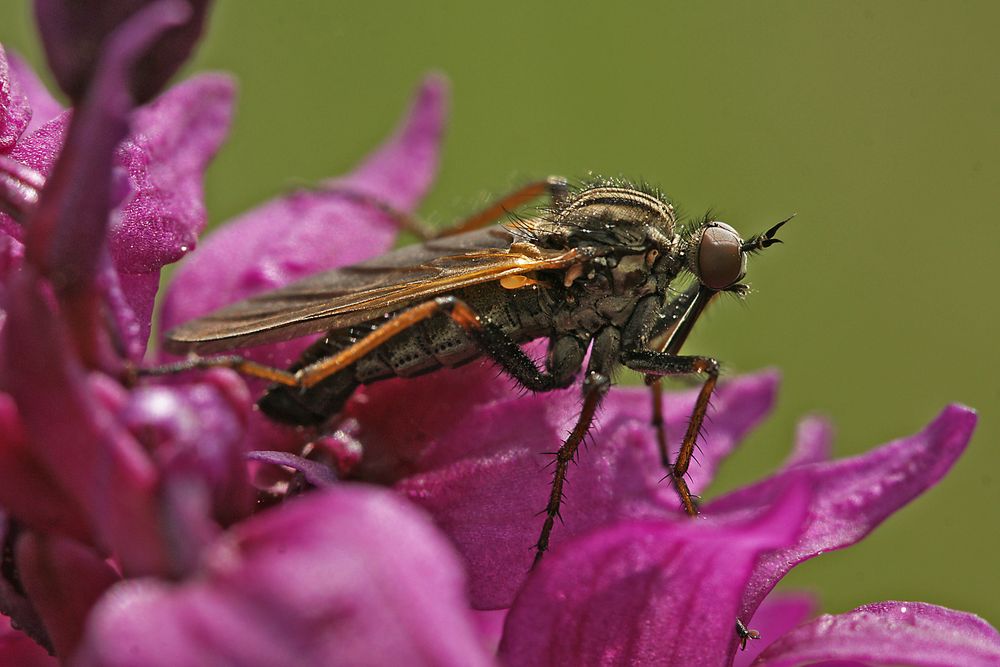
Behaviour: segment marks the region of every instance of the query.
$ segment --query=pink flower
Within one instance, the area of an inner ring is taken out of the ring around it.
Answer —
[[[709,502],[699,520],[684,519],[662,474],[649,426],[649,397],[638,389],[616,389],[609,397],[591,446],[571,473],[564,519],[540,568],[528,569],[548,486],[545,451],[555,450],[579,406],[576,389],[523,397],[487,363],[365,388],[347,405],[340,431],[316,439],[356,482],[341,482],[330,468],[293,454],[309,433],[268,424],[252,407],[257,387],[224,370],[138,384],[122,369],[144,353],[159,269],[192,250],[205,219],[200,176],[226,131],[233,88],[224,77],[198,77],[153,98],[189,52],[204,22],[207,2],[174,0],[71,3],[48,0],[35,4],[51,64],[76,107],[64,113],[23,65],[0,54],[0,210],[0,331],[0,610],[13,622],[0,633],[0,659],[49,665],[27,636],[73,665],[328,664],[411,664],[442,665],[625,663],[705,665],[746,664],[785,665],[803,661],[993,665],[1000,657],[998,633],[971,615],[918,603],[886,603],[808,622],[810,599],[768,595],[789,568],[827,550],[848,547],[944,475],[967,445],[976,415],[951,405],[923,431],[849,460],[827,461],[831,429],[819,419],[805,421],[788,465],[769,479]],[[425,81],[401,129],[349,176],[266,203],[214,234],[182,266],[164,301],[162,318],[168,326],[331,266],[349,264],[386,250],[396,227],[381,208],[342,194],[345,187],[405,211],[413,210],[434,178],[445,110],[445,83],[434,76]],[[705,488],[718,464],[770,409],[778,383],[774,372],[734,379],[721,388],[691,486]],[[246,459],[256,466],[296,471],[293,488],[318,487],[261,512]],[[248,351],[259,362],[287,365],[309,342],[297,340]],[[676,436],[694,398],[686,393],[668,398],[668,432]],[[737,618],[761,631],[765,638],[738,654]]]

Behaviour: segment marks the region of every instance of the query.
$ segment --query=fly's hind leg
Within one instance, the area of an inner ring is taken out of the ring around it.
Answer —
[[[136,373],[141,376],[155,376],[175,374],[194,370],[214,368],[228,368],[246,376],[258,378],[287,386],[308,389],[337,372],[348,367],[398,334],[439,312],[452,313],[458,300],[447,295],[425,302],[396,314],[363,338],[333,354],[293,372],[263,365],[236,355],[209,357],[192,357],[183,361],[153,367],[137,369]]]
[[[564,200],[568,193],[568,185],[565,178],[552,176],[546,179],[530,182],[516,189],[479,211],[453,225],[441,230],[436,230],[425,222],[412,214],[397,209],[379,198],[358,190],[333,186],[328,187],[323,190],[336,192],[353,201],[375,208],[393,220],[400,229],[411,232],[423,240],[445,237],[485,227],[501,219],[505,214],[547,194],[553,204],[558,204]]]
[[[225,355],[209,357],[192,356],[181,361],[149,367],[142,367],[130,370],[130,374],[139,377],[148,377],[172,375],[195,370],[206,370],[214,368],[227,368],[245,376],[252,377],[291,387],[299,386],[294,373],[285,370],[264,365],[237,355]]]
[[[583,341],[569,337],[557,339],[553,344],[551,368],[542,372],[528,355],[524,353],[513,339],[489,322],[481,319],[470,306],[460,299],[450,295],[436,298],[397,313],[361,339],[331,355],[309,364],[294,372],[266,366],[235,355],[212,357],[194,357],[176,363],[138,369],[137,374],[143,376],[169,375],[194,370],[214,368],[229,368],[247,376],[259,378],[287,386],[307,389],[353,364],[407,329],[439,313],[448,316],[468,334],[486,354],[495,360],[505,371],[526,388],[535,391],[545,391],[568,386],[582,363],[585,345]]]

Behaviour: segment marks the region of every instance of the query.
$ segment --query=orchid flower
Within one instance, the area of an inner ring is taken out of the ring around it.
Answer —
[[[224,138],[232,107],[234,85],[222,75],[202,75],[162,90],[192,49],[205,23],[207,0],[36,1],[36,12],[53,74],[74,107],[64,111],[22,61],[0,50],[0,538],[0,662],[25,665],[382,664],[448,665],[597,664],[747,665],[838,664],[990,665],[1000,663],[1000,634],[974,615],[921,603],[886,602],[809,620],[817,604],[808,595],[771,593],[790,568],[826,551],[850,546],[945,475],[968,443],[977,418],[967,407],[949,406],[923,430],[847,460],[829,460],[832,428],[817,417],[804,420],[787,464],[769,478],[707,502],[698,520],[684,517],[663,474],[651,428],[649,396],[636,388],[617,388],[609,395],[589,447],[571,474],[564,520],[539,568],[529,569],[549,481],[544,452],[557,448],[579,405],[574,389],[524,396],[486,361],[408,381],[388,381],[359,390],[331,430],[313,432],[269,424],[252,406],[262,387],[223,370],[139,382],[128,370],[145,356],[161,267],[187,255],[161,303],[166,327],[321,270],[356,262],[389,249],[397,228],[386,208],[411,213],[434,180],[445,117],[446,85],[439,76],[426,79],[398,131],[348,175],[271,200],[203,239],[202,173]],[[720,388],[689,484],[703,493],[717,467],[773,406],[776,372],[733,378]],[[287,365],[310,341],[294,340],[247,351],[262,364]],[[666,431],[676,438],[695,398],[686,391],[666,398]],[[737,620],[762,636],[740,653]],[[316,458],[298,456],[307,441]]]

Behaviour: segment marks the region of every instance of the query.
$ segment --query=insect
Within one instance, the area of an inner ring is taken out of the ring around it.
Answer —
[[[555,470],[536,553],[536,563],[547,550],[570,463],[590,427],[617,364],[642,372],[654,389],[654,420],[662,461],[688,515],[698,511],[685,477],[719,372],[719,362],[707,356],[681,356],[678,351],[710,301],[721,292],[744,293],[747,256],[780,242],[774,235],[787,219],[744,241],[730,225],[708,218],[682,227],[668,198],[654,190],[608,179],[570,188],[564,179],[551,178],[520,189],[451,232],[353,266],[318,274],[283,288],[256,296],[175,328],[165,336],[168,351],[204,355],[326,331],[289,370],[269,368],[237,356],[196,357],[152,371],[159,374],[222,365],[275,383],[259,401],[260,410],[275,420],[298,425],[320,425],[336,415],[359,385],[457,366],[485,354],[526,389],[542,392],[572,385],[590,351],[582,382],[583,406],[577,422],[555,456]],[[659,377],[693,374],[705,377],[676,461],[670,459],[660,410]],[[552,203],[535,217],[487,226],[508,210],[547,193]],[[548,353],[541,367],[519,345],[540,338],[548,339]],[[683,273],[695,277],[690,286],[677,291],[676,283]],[[391,210],[403,226],[419,229],[417,222]]]

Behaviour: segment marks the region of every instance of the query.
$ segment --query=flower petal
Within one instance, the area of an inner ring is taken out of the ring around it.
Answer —
[[[508,611],[507,609],[498,609],[496,610],[472,611],[472,618],[479,634],[480,640],[490,654],[496,654],[502,637],[505,622]]]
[[[50,175],[62,150],[73,114],[71,110],[66,110],[56,115],[41,125],[28,135],[23,136],[8,156],[40,173],[47,179]]]
[[[802,623],[814,614],[818,604],[812,595],[805,593],[773,594],[764,600],[750,621],[746,625],[759,633],[760,637],[747,643],[746,649],[737,652],[732,667],[749,667],[752,663],[766,648]]]
[[[55,532],[85,541],[89,535],[89,523],[77,504],[66,494],[55,480],[32,455],[15,404],[9,395],[0,393],[0,507],[24,524],[43,532]]]
[[[825,418],[813,416],[802,420],[798,425],[794,447],[783,467],[787,468],[814,463],[821,463],[830,460],[834,432],[832,424]]]
[[[48,652],[22,632],[12,627],[11,621],[8,617],[0,615],[0,664],[7,665],[16,665],[20,667],[60,667],[57,659],[47,653]]]
[[[62,89],[75,101],[81,100],[98,73],[101,57],[114,33],[128,24],[129,19],[144,8],[157,3],[146,0],[35,0],[35,14],[50,67]],[[188,57],[201,33],[209,0],[188,0],[184,2],[158,3],[174,5],[170,11],[186,10],[186,21],[161,35],[151,50],[136,65],[130,76],[130,91],[140,103],[153,97]]]
[[[1000,633],[982,619],[974,615],[920,602],[882,602],[863,606],[845,614],[823,616],[794,630],[770,646],[754,664],[763,667],[790,667],[803,664],[856,661],[868,665],[911,665],[915,667],[986,667],[1000,664]]]
[[[212,519],[224,526],[248,516],[255,500],[247,477],[245,432],[249,417],[248,398],[245,386],[234,372],[216,370],[199,375],[197,382],[166,385],[146,385],[133,389],[128,396],[128,402],[119,412],[122,422],[151,455],[161,476],[161,484],[169,488],[176,487],[176,493],[185,498],[184,503],[197,505],[197,516],[203,520]]]
[[[11,150],[28,126],[31,119],[31,110],[28,100],[16,76],[12,74],[9,62],[4,48],[0,44],[0,154],[6,154]]]
[[[807,485],[797,484],[787,490],[769,511],[741,526],[719,527],[679,518],[668,521],[629,521],[610,526],[578,539],[545,558],[526,583],[509,613],[499,654],[508,664],[525,665],[577,664],[728,665],[737,647],[736,618],[742,592],[760,552],[790,544],[797,536],[808,501]]]
[[[773,408],[780,379],[779,374],[772,369],[724,381],[712,399],[693,463],[688,474],[689,489],[695,494],[704,493],[720,464],[729,456],[746,436]],[[630,420],[644,427],[651,422],[649,390],[633,388],[622,388],[608,395],[601,420],[602,428],[612,429],[614,422]],[[673,395],[672,400],[664,401],[664,419],[667,426],[668,447],[673,455],[679,450],[697,394],[697,389]],[[649,442],[644,448],[655,452],[652,429],[644,428],[644,433]],[[654,466],[660,479],[662,466]]]
[[[965,449],[976,423],[976,414],[968,408],[951,405],[920,433],[892,442],[861,456],[831,462],[800,465],[769,479],[729,494],[709,504],[705,509],[706,515],[739,522],[742,516],[768,503],[789,475],[806,474],[811,478],[815,493],[803,535],[796,545],[764,555],[758,564],[744,600],[741,616],[750,617],[761,600],[792,567],[824,552],[849,546],[860,540],[890,515],[936,483],[950,468]]]
[[[486,665],[492,662],[481,644],[467,610],[460,565],[444,539],[435,532],[427,519],[393,494],[361,486],[343,486],[310,494],[243,522],[206,554],[204,572],[184,584],[175,586],[139,579],[116,586],[92,613],[85,647],[77,657],[80,666],[220,664],[261,665],[295,664],[300,665],[358,664],[363,665]]]
[[[27,533],[18,539],[16,550],[17,564],[21,579],[30,599],[42,617],[57,655],[66,657],[73,654],[83,633],[83,627],[90,609],[104,591],[120,578],[104,560],[90,548],[72,540],[54,536],[43,536],[36,533]]]
[[[162,321],[166,329],[262,291],[273,289],[323,270],[356,263],[389,249],[396,235],[397,226],[384,212],[335,190],[302,190],[269,202],[222,227],[202,243],[201,248],[179,267],[163,302]],[[446,89],[441,79],[430,77],[424,83],[401,129],[353,173],[335,183],[358,190],[406,211],[411,211],[434,178],[445,111]],[[264,364],[287,367],[310,342],[307,338],[248,351],[249,356]]]
[[[5,621],[9,619],[15,627],[39,645],[45,647],[47,651],[52,651],[52,641],[39,614],[28,598],[17,572],[16,559],[12,558],[17,537],[20,533],[22,526],[0,511],[0,541],[4,551],[3,566],[0,570],[0,613]],[[6,664],[0,660],[0,664]]]
[[[331,180],[329,184],[362,192],[403,211],[410,211],[417,206],[436,176],[447,111],[448,83],[444,76],[431,74],[424,79],[404,124],[391,139],[347,176]]]
[[[126,90],[131,68],[163,31],[183,19],[184,5],[162,0],[137,12],[113,32],[104,45],[93,85],[73,121],[60,158],[45,188],[28,230],[26,245],[28,260],[51,280],[62,301],[69,306],[65,316],[74,321],[72,331],[85,359],[92,365],[100,353],[96,346],[98,319],[94,280],[98,268],[104,260],[105,236],[112,202],[111,169],[114,150],[128,130],[128,115],[134,105]],[[54,9],[56,0],[46,5]]]
[[[75,358],[63,322],[57,319],[43,293],[41,280],[30,266],[25,266],[13,277],[7,293],[8,319],[5,326],[3,377],[16,404],[32,455],[87,517],[97,545],[114,551],[119,556],[126,572],[169,572],[168,553],[159,530],[154,499],[156,472],[144,452],[97,400],[98,392]]]
[[[0,154],[0,233],[14,240],[19,240],[23,237],[21,224],[29,218],[37,204],[40,190],[44,183],[44,178],[41,174],[10,158]]]
[[[130,135],[118,148],[114,162],[127,176],[128,194],[110,231],[109,246],[115,266],[122,275],[122,285],[131,306],[148,331],[160,268],[179,259],[193,248],[206,220],[202,184],[204,171],[224,139],[230,123],[235,89],[231,79],[222,75],[201,75],[173,87],[156,100],[134,112]],[[153,289],[145,287],[151,280]]]
[[[8,53],[7,58],[10,71],[26,97],[31,109],[31,119],[24,134],[32,133],[46,123],[62,113],[64,109],[60,103],[56,101],[28,63],[14,53]]]
[[[339,480],[331,468],[319,462],[310,460],[287,452],[273,451],[255,451],[248,453],[247,458],[254,461],[290,468],[302,474],[305,480],[313,486],[321,488],[335,485]]]
[[[357,473],[363,479],[387,482],[398,480],[395,488],[431,512],[439,526],[449,535],[468,562],[475,608],[508,607],[528,572],[533,556],[530,546],[537,542],[551,486],[551,457],[578,416],[579,388],[522,396],[506,378],[498,379],[491,363],[371,387],[364,399],[348,405],[348,414],[362,426],[356,435],[366,454]],[[561,522],[552,533],[553,549],[570,538],[622,517],[640,518],[665,517],[680,511],[675,489],[662,481],[665,475],[649,422],[651,406],[648,390],[615,387],[589,439],[594,444],[578,454],[580,465],[570,468]],[[712,426],[702,442],[702,462],[711,467],[771,406],[777,379],[772,373],[734,379],[718,389]],[[669,435],[683,433],[696,392],[667,396],[665,414]],[[694,473],[703,484],[709,475]],[[467,406],[456,415],[455,405]]]

